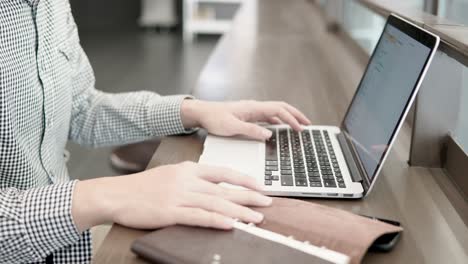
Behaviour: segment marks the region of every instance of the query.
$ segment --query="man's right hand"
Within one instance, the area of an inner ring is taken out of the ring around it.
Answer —
[[[253,178],[228,169],[196,164],[189,161],[174,165],[163,166],[132,175],[101,178],[78,182],[75,187],[73,198],[72,214],[77,227],[81,232],[93,226],[108,222],[113,222],[133,228],[152,229],[177,224],[208,227],[223,229],[231,229],[235,218],[247,222],[260,223],[263,219],[263,215],[245,206],[270,206],[272,199],[257,192],[260,188]],[[223,182],[245,187],[251,190],[241,190],[227,189],[217,184]]]

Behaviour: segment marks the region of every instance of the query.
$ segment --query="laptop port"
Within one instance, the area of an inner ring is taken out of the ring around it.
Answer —
[[[303,192],[302,194],[306,196],[322,196],[322,194],[320,193],[304,192],[306,193]]]
[[[338,193],[328,193],[327,196],[334,196],[332,197],[338,196]]]

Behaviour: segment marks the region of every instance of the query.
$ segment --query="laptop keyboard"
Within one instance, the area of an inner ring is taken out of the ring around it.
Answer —
[[[270,129],[273,133],[272,138],[265,143],[265,185],[272,185],[276,180],[283,186],[290,186],[313,187],[346,188],[338,162],[327,131],[317,130],[305,130],[301,132],[297,132],[291,129],[281,128],[283,129]]]

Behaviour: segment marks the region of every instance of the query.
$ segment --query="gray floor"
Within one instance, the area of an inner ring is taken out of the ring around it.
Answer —
[[[184,44],[178,34],[172,33],[159,34],[149,31],[138,31],[140,32],[110,33],[81,33],[81,42],[93,66],[96,77],[96,88],[108,92],[124,92],[140,90],[149,90],[165,95],[173,94],[188,93],[196,82],[198,75],[219,38],[215,37],[204,37],[196,39],[192,44]],[[102,176],[112,176],[117,174],[109,165],[110,148],[94,149],[85,148],[70,142],[66,148],[72,153],[68,166],[71,178],[78,179],[87,179]]]

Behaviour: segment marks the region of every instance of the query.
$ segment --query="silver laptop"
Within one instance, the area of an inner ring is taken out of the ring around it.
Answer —
[[[392,145],[415,97],[439,44],[439,37],[395,15],[391,15],[388,19],[377,45],[370,59],[365,72],[340,127],[324,126],[307,126],[303,132],[296,132],[286,125],[275,125],[267,126],[273,133],[272,138],[266,142],[259,142],[243,139],[208,136],[204,145],[204,150],[199,163],[228,167],[246,173],[264,184],[264,194],[280,196],[347,198],[358,198],[366,196],[372,189]]]

